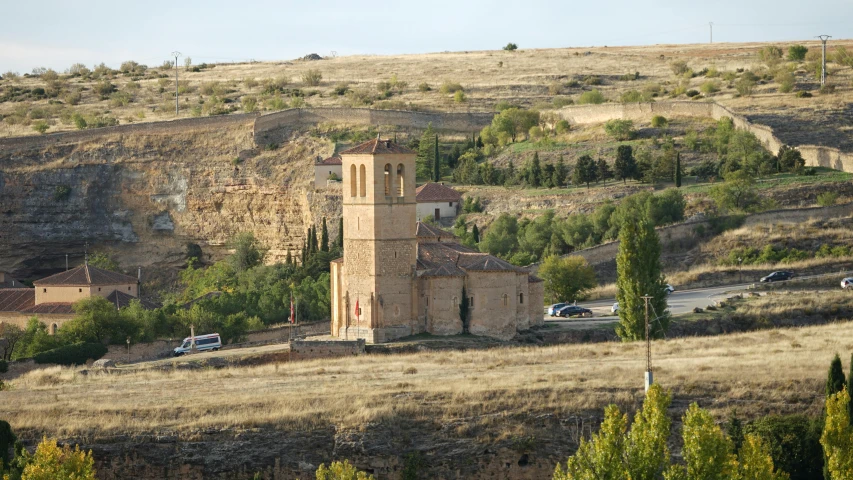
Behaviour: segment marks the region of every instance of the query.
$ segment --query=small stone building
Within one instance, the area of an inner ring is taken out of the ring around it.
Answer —
[[[96,268],[87,264],[33,282],[35,288],[8,288],[0,289],[0,323],[10,323],[24,327],[30,318],[36,316],[47,325],[51,335],[61,325],[74,317],[73,304],[77,301],[95,296],[103,297],[120,309],[129,305],[131,300],[138,298],[139,290],[139,280],[135,277]],[[154,307],[143,301],[145,308]]]
[[[452,188],[444,185],[443,183],[426,183],[416,189],[417,215],[418,222],[431,215],[437,221],[452,219],[456,217],[461,207],[462,198],[460,193]]]
[[[509,340],[518,332],[543,323],[543,284],[539,279],[522,269],[493,256],[473,250],[458,243],[451,233],[416,221],[415,181],[415,152],[392,142],[377,138],[342,152],[343,188],[344,257],[331,262],[331,334],[343,339],[362,338],[371,343],[379,343],[422,332],[448,336],[463,332]],[[469,300],[469,308],[464,322],[460,310],[463,291]]]
[[[342,165],[341,158],[336,155],[319,161],[314,164],[315,188],[319,188],[327,186],[332,178],[333,177],[339,180],[342,178]]]

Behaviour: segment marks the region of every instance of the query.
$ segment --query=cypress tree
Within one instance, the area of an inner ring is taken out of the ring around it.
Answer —
[[[476,147],[482,149],[484,146],[484,144],[481,137],[479,136],[478,135],[476,143]]]
[[[847,389],[848,393],[853,392],[853,354],[851,354],[850,372],[847,379]],[[851,425],[853,425],[853,399],[848,404],[848,413],[849,411]]]
[[[469,309],[469,302],[466,289],[463,284],[462,293],[461,292],[462,297],[459,304],[459,308],[460,320],[462,324],[462,329],[463,333],[469,333],[468,317]]]
[[[416,163],[416,178],[429,180],[433,177],[434,157],[434,153],[433,138],[436,134],[431,123],[429,123],[426,129],[420,138]]]
[[[306,264],[308,253],[308,236],[307,234],[305,239],[304,239],[302,248],[301,253],[301,264],[304,265]]]
[[[478,244],[480,241],[479,229],[475,223],[472,229],[472,238],[474,242],[474,243]]]
[[[675,183],[677,188],[681,188],[682,178],[681,166],[680,155],[680,151],[676,154],[675,177]]]
[[[619,235],[620,242],[616,261],[617,265],[617,301],[619,305],[619,324],[616,328],[616,332],[623,341],[641,340],[645,338],[645,302],[642,296],[647,295],[652,297],[649,301],[650,334],[652,338],[660,338],[667,330],[669,325],[664,278],[661,272],[660,257],[661,248],[659,238],[652,223],[648,219],[632,217],[625,219]]]
[[[288,265],[292,265],[292,258],[291,251],[288,247],[287,254],[285,264]]]
[[[439,150],[438,134],[435,135],[434,145],[433,176],[433,181],[438,183],[441,179],[441,160]]]
[[[339,228],[337,238],[337,246],[342,249],[343,249],[344,237],[344,233],[343,218],[341,217],[339,221]]]
[[[539,157],[538,152],[534,152],[534,155],[532,159],[531,163],[527,172],[527,182],[530,186],[535,187],[541,186],[541,181],[542,171]]]
[[[322,222],[321,239],[320,250],[324,252],[329,252],[329,241],[327,225],[326,217],[323,217]]]
[[[317,232],[317,228],[316,225],[312,225],[310,235],[311,246],[310,251],[312,254],[317,252],[318,250]]]
[[[631,145],[620,145],[617,149],[617,154],[614,165],[617,179],[622,179],[624,184],[628,178],[636,178],[638,175],[638,169],[636,161],[633,155],[633,151]]]
[[[828,397],[843,390],[845,386],[846,381],[840,357],[837,353],[831,363],[828,373],[825,396]]]

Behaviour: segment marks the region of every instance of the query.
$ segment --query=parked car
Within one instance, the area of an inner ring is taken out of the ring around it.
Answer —
[[[570,303],[557,303],[548,307],[547,313],[551,316],[555,316],[556,311],[560,310],[559,309],[564,307],[570,305]]]
[[[592,316],[592,311],[586,308],[581,307],[573,305],[569,305],[560,309],[555,312],[555,316],[561,317],[582,316]]]
[[[220,349],[222,345],[220,336],[217,332],[212,334],[201,335],[195,337],[195,350],[200,352],[207,351],[215,351]],[[175,356],[180,356],[191,351],[192,341],[193,337],[186,337],[183,341],[181,346],[175,348],[173,354]]]
[[[853,277],[846,277],[848,278],[844,278],[841,282],[841,288],[845,290],[852,289],[853,289]]]
[[[674,292],[675,290],[673,286],[669,284],[666,284],[665,289],[664,289],[666,294],[668,295]]]
[[[760,282],[764,283],[789,280],[795,276],[793,272],[783,271],[777,271],[771,273],[768,275],[761,278]]]
[[[616,303],[614,303],[611,308],[611,313],[615,313],[614,314],[618,312],[618,308],[619,308],[618,302]]]

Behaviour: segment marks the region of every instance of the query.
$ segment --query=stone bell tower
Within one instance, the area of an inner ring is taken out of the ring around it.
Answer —
[[[343,262],[332,266],[333,297],[332,334],[342,338],[364,338],[367,342],[379,343],[411,334],[413,320],[416,316],[415,291],[415,273],[417,256],[415,178],[415,152],[394,142],[378,138],[340,152],[343,174],[343,201],[344,249]]]

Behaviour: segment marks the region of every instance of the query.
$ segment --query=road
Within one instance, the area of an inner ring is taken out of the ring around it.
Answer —
[[[748,289],[753,283],[679,291],[675,291],[667,297],[669,310],[672,315],[678,315],[692,312],[695,307],[705,308],[719,299]],[[618,317],[611,312],[611,308],[616,299],[606,299],[578,304],[593,311],[594,317],[581,319],[574,318],[570,319],[551,317],[546,314],[545,321],[570,325],[575,328],[582,327],[589,327],[618,321]]]

